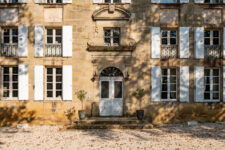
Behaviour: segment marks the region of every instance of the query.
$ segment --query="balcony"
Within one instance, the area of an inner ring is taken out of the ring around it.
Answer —
[[[165,59],[168,58],[177,58],[177,50],[178,48],[177,47],[179,46],[175,45],[161,45],[161,58]]]
[[[208,58],[220,58],[220,45],[205,45],[205,57]]]
[[[46,44],[45,47],[45,56],[48,57],[61,57],[62,55],[62,45],[60,44]]]
[[[8,57],[13,57],[18,56],[18,44],[2,44],[1,47],[1,56]]]

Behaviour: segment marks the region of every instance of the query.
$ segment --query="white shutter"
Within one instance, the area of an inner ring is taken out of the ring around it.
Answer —
[[[22,57],[26,57],[28,53],[28,47],[27,49],[28,43],[27,45],[28,39],[28,27],[26,26],[19,26],[18,29],[18,56]]]
[[[103,0],[93,0],[93,3],[103,3]]]
[[[180,45],[179,43],[180,47],[180,58],[189,58],[189,27],[180,27],[180,33],[179,31],[180,36],[179,34],[180,40]]]
[[[131,0],[122,0],[122,3],[131,3]]]
[[[72,100],[72,66],[63,66],[63,100]]]
[[[63,3],[72,3],[72,0],[63,0]]]
[[[195,0],[195,3],[204,3],[204,0]]]
[[[180,0],[180,3],[189,3],[189,0]]]
[[[204,58],[204,28],[202,27],[196,27],[195,30],[195,58]]]
[[[204,98],[204,67],[197,67],[196,65],[194,72],[194,76],[195,92],[195,101],[198,102],[202,102]]]
[[[34,47],[35,51],[35,57],[43,57],[43,26],[35,26],[34,30],[35,40],[34,38],[35,43]]]
[[[151,57],[154,58],[160,58],[160,27],[152,27],[151,30]]]
[[[35,3],[43,3],[45,1],[43,0],[35,0]]]
[[[223,58],[225,58],[225,26],[223,29]]]
[[[181,66],[180,69],[180,101],[183,102],[188,102],[189,100],[189,67],[187,66]]]
[[[223,102],[225,102],[225,65],[223,68]]]
[[[160,3],[160,0],[151,0],[151,3]]]
[[[161,70],[160,66],[153,66],[151,69],[151,101],[160,101],[161,97]]]
[[[44,85],[43,78],[43,68],[44,70],[43,66],[35,66],[34,69],[34,100],[43,100],[43,83]]]
[[[63,57],[72,57],[72,26],[63,26]]]
[[[223,0],[223,3],[225,3],[225,0]]]
[[[28,88],[29,90],[28,84],[29,86],[28,81],[28,65],[19,65],[19,100],[28,100]]]
[[[18,0],[19,3],[27,3],[27,0]]]

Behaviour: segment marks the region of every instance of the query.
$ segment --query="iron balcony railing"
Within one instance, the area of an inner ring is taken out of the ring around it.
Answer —
[[[61,57],[62,55],[62,45],[60,44],[46,44],[45,47],[45,56],[48,57]]]
[[[18,44],[2,44],[1,47],[1,56],[7,57],[11,57],[18,56]]]
[[[220,58],[220,45],[205,45],[205,57],[208,58]]]
[[[177,50],[178,48],[177,47],[179,46],[175,45],[161,45],[161,57],[164,58],[177,58]]]

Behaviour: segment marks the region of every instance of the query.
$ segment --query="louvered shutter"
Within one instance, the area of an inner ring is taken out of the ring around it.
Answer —
[[[72,3],[72,0],[63,0],[63,3]]]
[[[19,88],[18,86],[19,90],[19,100],[28,100],[28,91],[29,87],[27,86],[29,85],[28,82],[28,65],[19,65]]]
[[[161,70],[160,66],[153,66],[151,69],[151,101],[160,101],[161,97]]]
[[[28,44],[27,45],[28,41],[28,27],[26,26],[19,26],[18,29],[18,56],[21,57],[27,57],[28,53],[28,46],[27,48]]]
[[[195,101],[198,102],[202,102],[204,98],[204,67],[202,67],[196,66],[194,72],[194,76],[195,92]]]
[[[225,65],[223,68],[223,102],[225,102]]]
[[[93,3],[104,3],[104,0],[93,0]]]
[[[63,26],[63,57],[72,57],[72,26]]]
[[[72,100],[72,66],[66,65],[64,66],[63,67],[63,100]]]
[[[35,43],[34,47],[35,51],[35,57],[43,57],[43,26],[35,26],[34,30],[35,40],[34,38]]]
[[[225,26],[223,29],[223,58],[225,58]]]
[[[27,3],[28,0],[18,0],[19,3]]]
[[[43,100],[43,85],[44,83],[43,80],[44,82],[43,78],[44,74],[43,76],[43,68],[44,70],[43,66],[35,66],[34,69],[34,100]]]
[[[131,0],[122,0],[122,3],[131,3]]]
[[[204,28],[202,27],[196,27],[195,30],[195,58],[201,59],[199,58],[204,58]]]
[[[45,1],[43,0],[35,0],[35,3],[43,3]]]
[[[179,34],[180,40],[180,45],[179,43],[180,49],[180,58],[189,58],[189,27],[180,27],[180,33],[179,31],[180,36]]]
[[[181,66],[180,69],[180,101],[183,102],[188,102],[189,100],[189,67],[187,66]]]
[[[180,3],[189,3],[189,0],[180,0]]]
[[[160,3],[160,0],[151,0],[151,3]]]
[[[204,0],[195,0],[195,3],[204,3]]]
[[[152,27],[151,30],[151,57],[154,58],[160,58],[160,27]]]

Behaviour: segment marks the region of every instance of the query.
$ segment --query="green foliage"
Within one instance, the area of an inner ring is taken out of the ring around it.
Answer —
[[[76,92],[75,93],[77,97],[82,103],[82,110],[83,108],[83,102],[86,98],[87,92],[84,90],[79,90]]]
[[[133,95],[138,101],[139,99],[140,110],[141,108],[141,103],[143,99],[143,98],[145,95],[146,94],[144,89],[140,88],[138,88],[132,93],[132,97]]]

